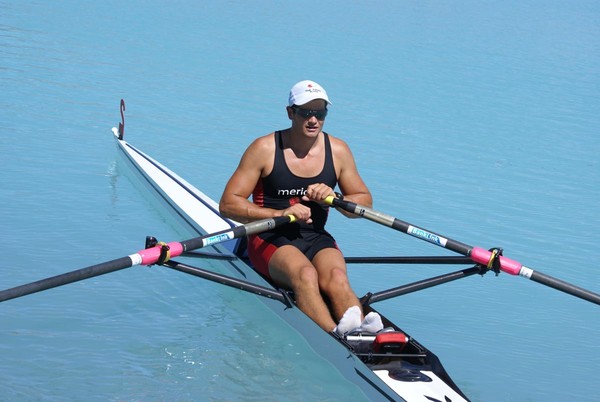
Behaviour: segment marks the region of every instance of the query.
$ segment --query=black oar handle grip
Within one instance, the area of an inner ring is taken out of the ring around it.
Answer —
[[[233,230],[239,230],[239,236],[246,236],[263,232],[271,230],[283,225],[294,222],[297,218],[293,215],[287,215],[285,216],[275,217],[252,222],[237,227]]]

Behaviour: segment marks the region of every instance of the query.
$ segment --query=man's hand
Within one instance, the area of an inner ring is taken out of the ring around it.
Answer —
[[[321,202],[325,200],[325,198],[332,195],[335,196],[333,189],[327,185],[322,183],[318,183],[309,185],[304,196],[301,198],[305,201],[312,201]]]

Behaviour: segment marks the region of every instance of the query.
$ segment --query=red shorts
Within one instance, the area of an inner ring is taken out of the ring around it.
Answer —
[[[248,256],[255,270],[266,278],[270,278],[268,266],[270,260],[275,251],[280,247],[287,245],[291,245],[297,248],[311,261],[320,250],[327,248],[338,248],[334,238],[328,232],[319,232],[292,230],[277,230],[256,235],[248,236]]]

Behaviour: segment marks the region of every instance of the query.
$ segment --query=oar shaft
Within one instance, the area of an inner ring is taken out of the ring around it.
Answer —
[[[566,293],[594,303],[600,305],[600,295],[576,286],[561,280],[540,272],[532,270],[530,278],[533,281],[540,283]]]
[[[436,233],[411,225],[411,224],[391,216],[361,205],[348,201],[338,199],[330,195],[324,202],[380,224],[402,232],[412,236],[458,253],[469,257],[472,247],[458,241],[446,238]]]
[[[421,239],[471,258],[474,262],[486,266],[491,265],[497,257],[501,271],[514,275],[519,275],[569,294],[600,305],[600,295],[557,279],[524,266],[518,262],[503,256],[497,256],[490,251],[477,247],[473,247],[430,231],[412,225],[394,217],[348,201],[330,196],[324,201],[328,204],[405,233],[417,238]]]
[[[259,220],[217,232],[179,242],[172,242],[167,244],[169,251],[169,258],[177,257],[186,252],[198,249],[242,237],[267,231],[288,223],[294,222],[296,218],[291,215],[286,216],[276,217]],[[162,255],[162,245],[155,245],[157,246],[142,250],[131,256],[134,261],[133,265],[152,265],[157,263],[160,259]]]
[[[101,275],[133,266],[131,257],[123,257],[114,260],[80,269],[41,280],[9,289],[0,291],[0,302],[46,290]]]
[[[370,220],[420,239],[450,250],[468,257],[473,261],[483,265],[487,265],[492,257],[492,252],[478,247],[474,247],[446,237],[441,235],[413,225],[389,215],[384,214],[367,207],[348,201],[343,200],[330,196],[324,201],[329,204]],[[503,257],[499,257],[500,267],[504,272],[519,276],[522,265],[516,261]]]
[[[23,296],[100,275],[137,265],[152,265],[158,263],[162,256],[163,250],[163,245],[156,246],[141,250],[128,256],[73,271],[9,289],[0,291],[0,302]],[[230,240],[270,230],[285,224],[295,221],[295,216],[287,216],[270,218],[252,222],[229,229],[180,242],[172,242],[167,244],[169,258],[178,256],[185,252]]]
[[[275,217],[252,222],[208,235],[187,240],[180,243],[182,248],[181,252],[189,251],[222,242],[267,231],[288,223],[295,221],[295,217],[291,215],[286,216]]]

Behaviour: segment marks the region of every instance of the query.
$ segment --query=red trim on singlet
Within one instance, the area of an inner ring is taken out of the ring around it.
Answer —
[[[262,178],[260,178],[256,185],[254,191],[253,189],[252,199],[253,203],[261,207],[265,207],[265,203],[264,184]]]

